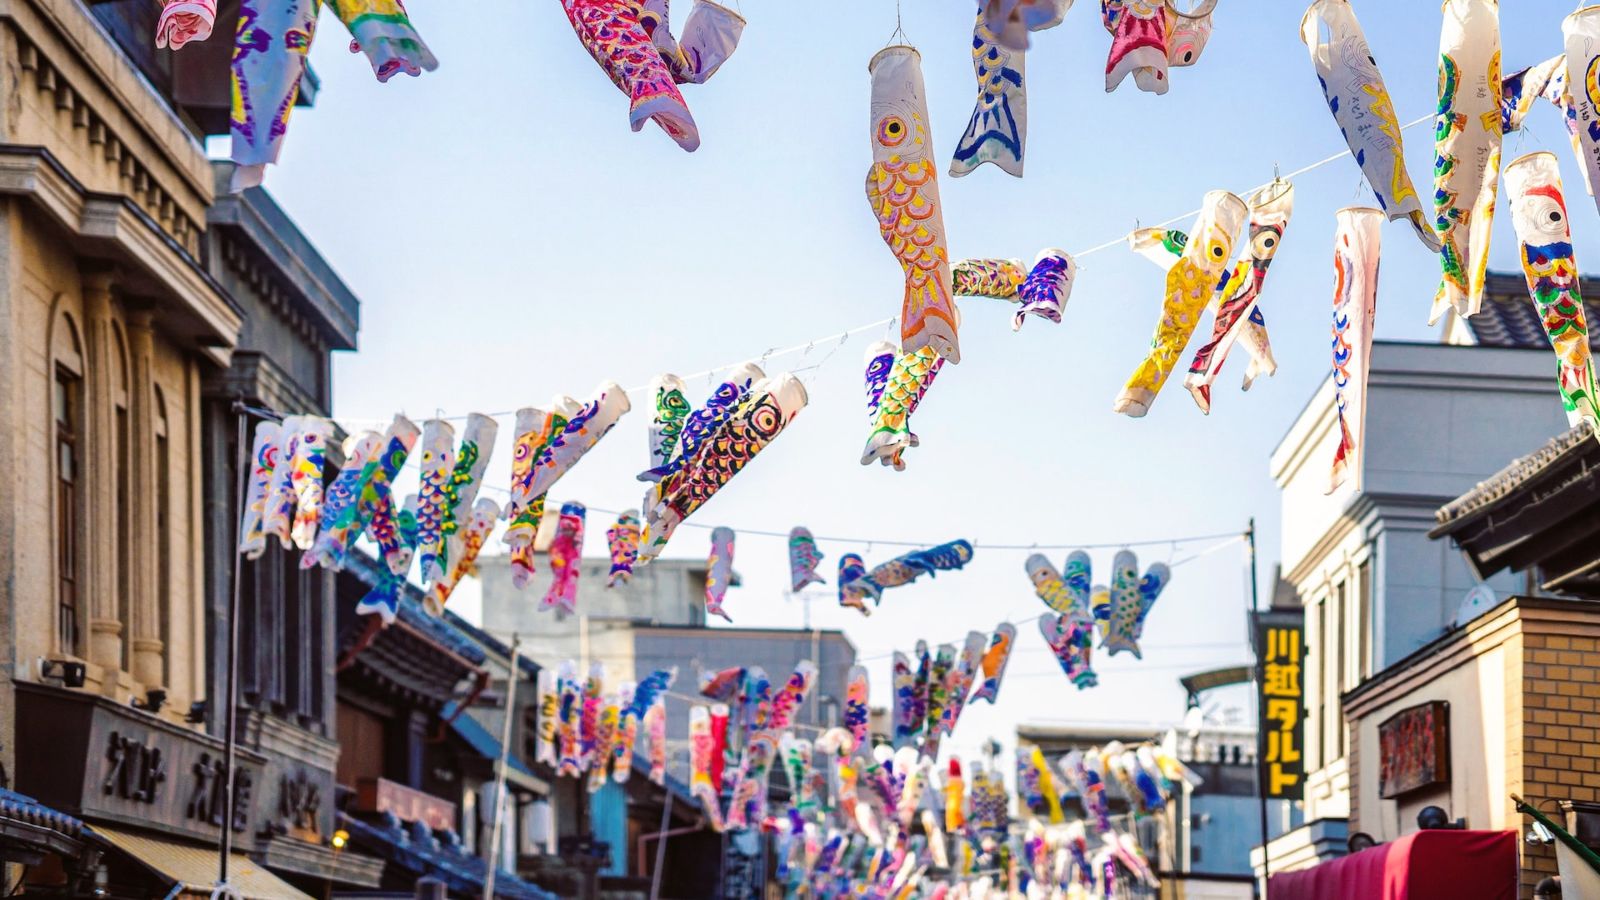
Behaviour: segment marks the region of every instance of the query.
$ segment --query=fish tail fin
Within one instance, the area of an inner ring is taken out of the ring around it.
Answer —
[[[1101,647],[1106,651],[1108,655],[1115,655],[1120,652],[1131,652],[1137,660],[1142,658],[1138,645],[1132,638],[1118,634],[1113,633],[1107,635]]]
[[[676,86],[669,81],[664,84],[654,81],[636,83],[630,95],[630,127],[636,132],[641,130],[646,120],[653,120],[677,143],[684,149],[691,152],[698,148],[700,141],[697,127],[687,106]]]
[[[991,704],[995,703],[997,699],[998,683],[997,679],[986,679],[968,701],[970,703],[975,703],[979,701],[985,701]]]
[[[1023,175],[1023,159],[1025,135],[1012,111],[1012,105],[1023,99],[1021,89],[1008,84],[996,100],[993,109],[985,109],[981,98],[970,119],[967,127],[955,150],[949,169],[951,177],[961,177],[973,171],[985,162],[992,163],[1005,172],[1020,179]]]

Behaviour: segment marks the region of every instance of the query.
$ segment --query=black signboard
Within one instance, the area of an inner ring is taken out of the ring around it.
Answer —
[[[1304,687],[1305,642],[1303,613],[1299,611],[1274,610],[1256,614],[1254,622],[1254,642],[1257,655],[1258,726],[1261,737],[1261,791],[1266,798],[1302,800],[1305,773],[1304,748]]]

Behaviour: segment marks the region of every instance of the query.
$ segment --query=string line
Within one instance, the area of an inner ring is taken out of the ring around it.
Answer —
[[[898,315],[851,328],[843,332],[824,335],[790,347],[766,349],[756,360],[763,365],[769,360],[811,350],[827,344],[841,345],[854,335],[892,325],[898,320]],[[1347,148],[1273,179],[1293,179],[1353,155]],[[1127,235],[1122,235],[1087,248],[1071,255],[1077,260],[1126,243]],[[747,359],[680,376],[686,382],[709,377],[744,364]],[[1152,227],[1167,227],[1197,215],[1203,210],[1196,208],[1156,222]],[[344,423],[366,425],[387,424],[391,418],[364,418],[337,416],[337,420]],[[1405,131],[1435,121],[1435,115],[1430,113],[1400,125],[1400,130]],[[630,396],[649,391],[650,383],[624,389]],[[516,414],[514,409],[482,414],[496,419]],[[469,415],[435,416],[448,421],[465,421]],[[1246,196],[1274,183],[1270,180],[1248,190],[1240,196]]]

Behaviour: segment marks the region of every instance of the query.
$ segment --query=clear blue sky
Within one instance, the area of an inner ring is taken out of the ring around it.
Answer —
[[[867,62],[895,29],[889,0],[807,3],[746,0],[747,29],[738,52],[708,85],[685,87],[704,145],[687,155],[654,126],[629,133],[625,100],[579,46],[557,2],[415,0],[411,13],[443,65],[436,73],[379,85],[329,16],[312,58],[323,87],[315,108],[295,113],[284,154],[267,185],[363,299],[361,350],[335,360],[336,414],[355,418],[503,410],[589,392],[602,378],[638,386],[660,371],[696,372],[897,314],[901,279],[862,193],[869,153]],[[1228,363],[1206,418],[1175,381],[1142,421],[1112,414],[1110,404],[1147,345],[1160,303],[1161,273],[1121,247],[1086,258],[1061,326],[1033,319],[1016,335],[1001,304],[964,300],[963,363],[944,371],[913,424],[923,440],[903,474],[856,464],[865,433],[860,357],[873,336],[857,336],[807,377],[812,402],[786,433],[695,518],[701,524],[942,542],[1101,543],[1242,529],[1252,514],[1261,526],[1263,589],[1276,559],[1280,500],[1268,474],[1267,455],[1327,373],[1333,211],[1373,200],[1348,158],[1296,180],[1296,210],[1263,298],[1280,372],[1240,395],[1241,352]],[[1060,27],[1037,35],[1027,61],[1031,116],[1026,179],[1017,181],[991,167],[940,183],[952,254],[1032,257],[1044,245],[1077,251],[1197,206],[1207,189],[1243,190],[1343,148],[1298,33],[1301,2],[1225,0],[1201,63],[1173,72],[1168,95],[1102,91],[1107,38],[1092,0],[1080,0]],[[1180,674],[1246,660],[1242,554],[1233,546],[1179,568],[1145,630],[1146,660],[1099,660],[1103,686],[1081,694],[1067,684],[1031,622],[1042,610],[1022,569],[1026,552],[982,552],[966,571],[891,592],[870,620],[822,600],[813,621],[845,630],[873,671],[875,702],[887,699],[888,652],[1026,617],[999,706],[970,708],[950,746],[969,753],[991,732],[1008,744],[1017,720],[1172,722],[1183,714]],[[969,2],[905,0],[904,29],[921,51],[942,171],[973,106]],[[1439,4],[1358,0],[1355,4],[1403,122],[1433,110]],[[1438,266],[1402,221],[1385,227],[1378,336],[1423,340]],[[636,409],[551,495],[611,510],[638,505],[648,410]],[[784,541],[744,536],[735,559],[745,581],[726,604],[738,624],[798,627],[802,610],[784,599],[788,573]],[[1555,149],[1566,179],[1580,261],[1600,259],[1596,222],[1555,110],[1541,105],[1505,154]],[[1505,69],[1514,70],[1561,52],[1560,19],[1571,3],[1519,0],[1503,16]],[[1409,168],[1424,199],[1431,192],[1431,127],[1406,131]],[[1514,265],[1514,238],[1503,197],[1492,259],[1497,269]],[[829,581],[840,553],[855,549],[875,564],[893,549],[824,544]],[[703,556],[707,532],[683,529],[668,554]],[[512,423],[504,421],[494,473],[504,483]],[[1200,545],[1144,548],[1141,560],[1186,556]],[[604,552],[604,517],[590,517],[589,552]],[[772,369],[813,365],[826,349],[784,359]],[[474,592],[459,601],[475,616]]]

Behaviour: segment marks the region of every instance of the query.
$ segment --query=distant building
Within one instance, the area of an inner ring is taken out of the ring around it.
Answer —
[[[1450,626],[1460,604],[1479,579],[1456,553],[1428,537],[1437,508],[1491,475],[1533,440],[1567,428],[1554,381],[1555,360],[1547,346],[1464,346],[1377,341],[1367,391],[1367,439],[1358,480],[1326,494],[1337,429],[1332,379],[1324,382],[1271,455],[1271,471],[1282,492],[1281,569],[1285,588],[1305,610],[1307,637],[1304,826],[1272,842],[1270,860],[1272,871],[1311,864],[1321,857],[1343,854],[1351,807],[1350,736],[1340,695],[1432,642]],[[1519,587],[1515,576],[1485,573],[1495,591],[1505,594]]]

